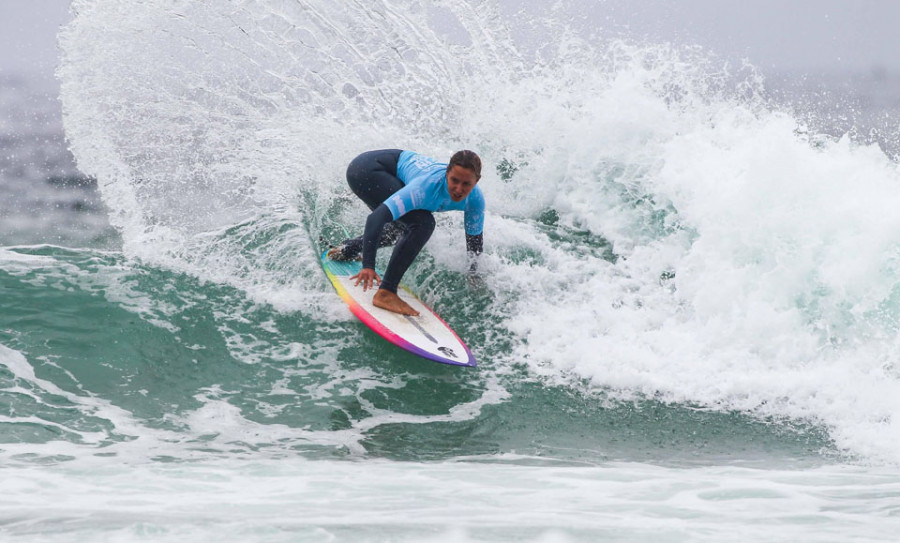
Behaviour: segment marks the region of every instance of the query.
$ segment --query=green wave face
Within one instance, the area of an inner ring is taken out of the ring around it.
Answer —
[[[9,462],[56,462],[93,454],[180,462],[203,457],[366,457],[416,461],[506,455],[591,464],[613,459],[670,463],[818,461],[829,440],[815,428],[770,423],[737,413],[717,412],[645,398],[622,401],[578,383],[554,384],[529,374],[524,367],[506,363],[510,339],[501,322],[478,322],[465,310],[479,304],[484,312],[494,302],[485,294],[445,306],[445,316],[477,344],[486,363],[477,370],[445,367],[399,351],[363,327],[323,285],[323,309],[317,319],[311,311],[279,311],[251,300],[239,290],[126,260],[119,254],[37,247],[4,251],[0,271],[4,307],[0,321],[3,367],[0,373],[0,402],[6,415],[0,427],[3,454]],[[418,266],[420,275],[430,266]]]

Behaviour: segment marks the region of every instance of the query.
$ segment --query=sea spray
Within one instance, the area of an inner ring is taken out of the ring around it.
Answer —
[[[900,459],[897,443],[897,320],[898,188],[898,168],[878,148],[805,132],[802,122],[766,102],[764,85],[752,68],[731,69],[698,49],[621,42],[589,42],[566,33],[531,55],[520,54],[496,17],[475,18],[464,1],[438,7],[453,20],[452,33],[435,29],[432,6],[415,2],[378,2],[364,7],[312,2],[243,2],[233,7],[175,2],[108,2],[74,1],[75,18],[60,38],[64,61],[59,69],[67,135],[81,170],[95,177],[131,257],[242,291],[253,300],[311,319],[329,306],[315,260],[320,237],[337,239],[336,222],[358,233],[366,213],[342,183],[343,168],[358,152],[377,147],[410,148],[441,157],[460,147],[474,148],[499,169],[481,180],[489,205],[483,266],[487,295],[455,292],[450,285],[462,280],[460,218],[442,216],[438,232],[407,277],[452,321],[465,312],[459,296],[481,308],[477,323],[456,324],[480,337],[485,375],[517,376],[519,366],[548,383],[566,386],[588,381],[593,392],[621,399],[644,399],[778,420],[804,421],[827,428],[842,452],[892,463]]]

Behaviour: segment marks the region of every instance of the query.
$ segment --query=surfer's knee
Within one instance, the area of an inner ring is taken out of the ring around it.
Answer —
[[[434,230],[436,225],[436,221],[432,213],[426,211],[425,216],[424,225],[430,235]]]
[[[430,237],[435,228],[436,222],[432,213],[425,210],[415,210],[408,213],[404,218],[408,219],[405,222],[410,229],[415,231],[417,235],[423,235]]]

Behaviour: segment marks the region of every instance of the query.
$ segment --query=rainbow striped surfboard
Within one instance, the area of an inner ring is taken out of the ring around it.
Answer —
[[[401,315],[372,306],[372,299],[377,289],[370,289],[364,293],[362,286],[354,286],[355,280],[349,280],[361,270],[361,263],[357,261],[341,262],[328,259],[326,250],[321,257],[321,263],[326,274],[339,295],[347,304],[354,315],[367,326],[382,338],[407,351],[427,359],[446,364],[472,367],[476,366],[476,360],[466,345],[442,319],[405,287],[401,286],[397,294],[421,314],[416,317]],[[378,270],[379,276],[384,273]]]

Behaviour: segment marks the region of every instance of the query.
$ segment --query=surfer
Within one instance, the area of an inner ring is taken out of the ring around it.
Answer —
[[[335,260],[362,259],[362,270],[352,278],[366,290],[380,283],[372,305],[401,314],[414,315],[419,314],[396,294],[401,278],[429,239],[435,227],[433,212],[460,210],[465,212],[464,219],[467,252],[473,261],[469,271],[474,272],[475,258],[483,249],[484,196],[476,185],[481,176],[481,159],[471,150],[457,151],[446,164],[412,151],[395,149],[370,151],[359,155],[349,164],[346,175],[350,189],[373,211],[368,215],[363,236],[344,241],[328,252],[328,257]],[[376,249],[395,245],[383,279],[375,272]]]

